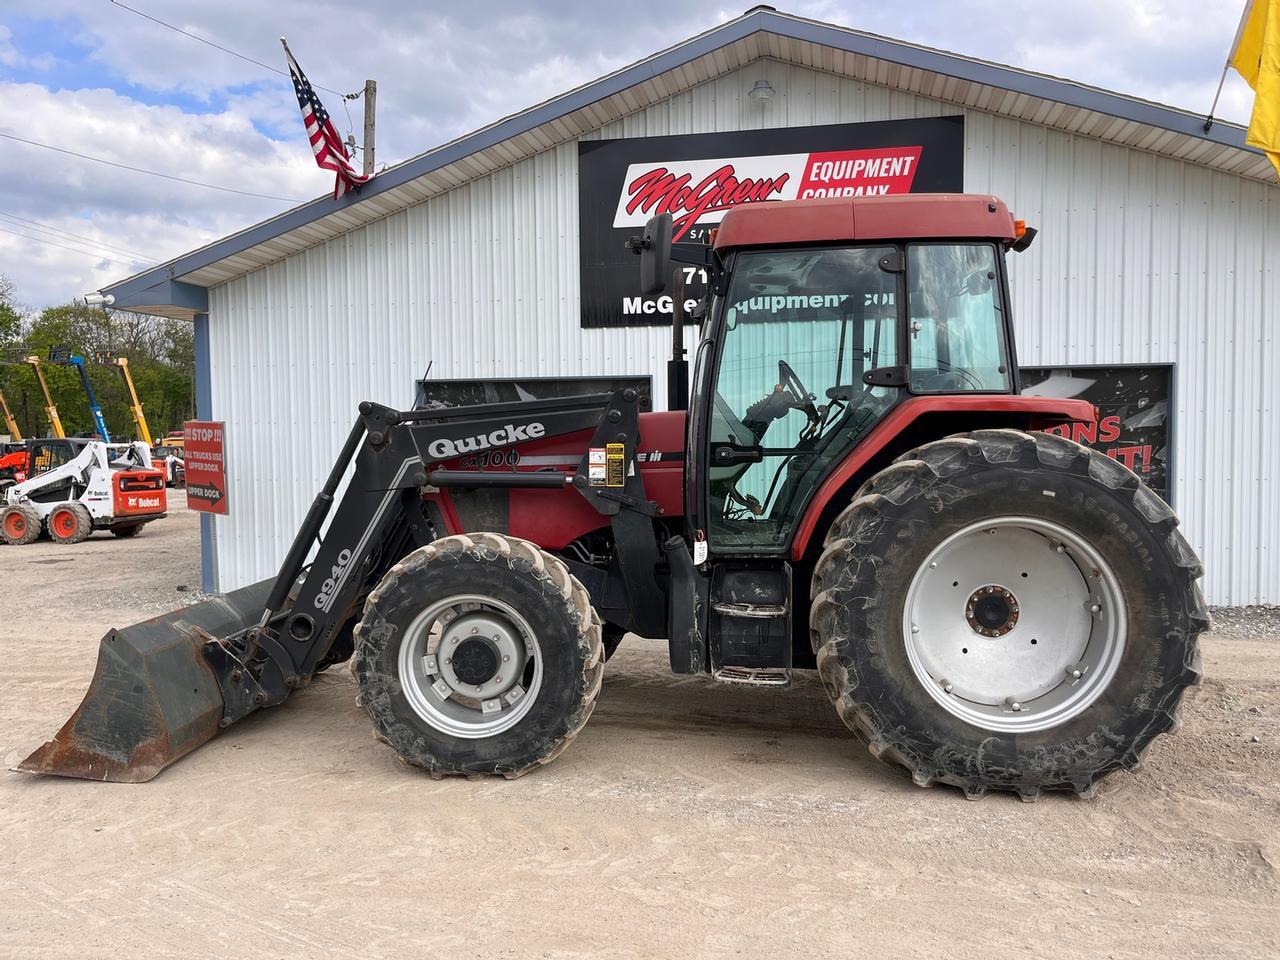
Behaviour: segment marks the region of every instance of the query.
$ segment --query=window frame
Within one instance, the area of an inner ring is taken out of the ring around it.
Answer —
[[[970,238],[934,239],[904,242],[898,245],[902,259],[901,281],[904,289],[900,321],[907,349],[901,353],[906,372],[905,393],[910,396],[969,395],[1018,395],[1021,391],[1021,379],[1018,367],[1012,317],[1006,259],[1002,245],[994,241]],[[958,246],[985,246],[992,249],[996,266],[996,292],[1001,308],[1004,360],[1008,378],[1005,388],[954,390],[915,390],[912,384],[913,356],[912,347],[914,338],[910,337],[911,311],[908,278],[911,267],[909,250],[913,247]]]
[[[711,513],[709,505],[711,452],[711,415],[701,417],[696,437],[691,435],[688,440],[692,468],[687,481],[696,485],[696,496],[686,498],[686,521],[690,535],[699,530],[707,536],[712,555],[739,558],[788,556],[800,521],[809,508],[817,491],[831,474],[839,468],[840,462],[831,461],[800,504],[795,520],[784,542],[769,546],[756,545],[736,547],[718,546],[711,538]],[[909,334],[907,317],[906,244],[900,241],[877,240],[860,242],[835,242],[819,244],[777,245],[744,248],[732,251],[724,262],[725,271],[731,279],[736,274],[741,256],[746,255],[793,252],[798,249],[812,250],[887,249],[895,252],[903,269],[885,272],[893,276],[896,313],[895,358],[899,367],[908,362]],[[709,406],[719,385],[722,361],[727,337],[727,316],[731,290],[727,287],[723,295],[717,295],[699,350],[707,346],[708,374],[705,384],[705,395],[694,398],[694,402]],[[886,418],[911,395],[908,387],[900,387],[879,419]]]

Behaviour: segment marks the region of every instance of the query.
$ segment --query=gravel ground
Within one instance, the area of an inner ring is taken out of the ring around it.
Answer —
[[[1093,801],[1053,795],[1031,805],[1002,795],[971,804],[949,787],[922,791],[873,758],[843,729],[811,674],[786,691],[755,691],[669,674],[663,645],[629,638],[609,665],[599,707],[582,734],[556,762],[519,780],[431,781],[374,741],[346,670],[332,670],[283,706],[242,722],[146,785],[117,785],[0,774],[0,957],[459,957],[791,957],[834,956],[1275,958],[1280,952],[1280,619],[1275,608],[1215,610],[1215,628],[1203,641],[1205,680],[1184,707],[1182,731],[1154,744],[1141,771],[1109,779]],[[0,758],[10,767],[59,727],[88,685],[102,632],[182,605],[198,588],[197,519],[177,504],[172,515],[129,542],[98,535],[77,546],[0,547],[0,578],[10,602],[0,683]]]

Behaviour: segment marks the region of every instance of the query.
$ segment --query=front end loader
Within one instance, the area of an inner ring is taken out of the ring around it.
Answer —
[[[1183,691],[1198,678],[1197,638],[1209,624],[1196,582],[1202,572],[1169,507],[1124,466],[1043,429],[1095,417],[1085,402],[1021,396],[1004,259],[1033,238],[995,197],[917,196],[749,204],[727,214],[711,246],[672,244],[670,216],[656,216],[634,241],[646,294],[662,292],[674,260],[707,271],[709,292],[695,312],[703,330],[691,379],[684,380],[677,336],[672,381],[691,384],[664,412],[641,413],[635,390],[559,399],[400,411],[366,401],[275,578],[104,636],[90,692],[60,732],[19,766],[24,772],[143,781],[250,713],[279,705],[330,665],[348,661],[377,738],[432,775],[520,774],[555,757],[580,731],[598,699],[605,662],[626,633],[667,640],[672,671],[754,686],[787,686],[795,670],[817,668],[838,714],[876,757],[903,768],[917,784],[952,783],[973,799],[998,789],[1032,799],[1045,789],[1089,793],[1110,771],[1133,767],[1154,737],[1173,728]]]

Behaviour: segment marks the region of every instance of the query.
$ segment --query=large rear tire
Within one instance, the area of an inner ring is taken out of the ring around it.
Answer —
[[[555,758],[580,732],[595,706],[603,674],[601,628],[585,589],[562,562],[526,541],[488,532],[448,537],[413,552],[391,570],[368,599],[355,638],[352,672],[359,686],[359,700],[374,722],[376,737],[394,747],[403,762],[425,768],[434,776],[496,774],[514,778]]]
[[[0,540],[10,545],[23,545],[31,543],[39,538],[42,527],[41,518],[35,509],[26,504],[13,504],[0,511]]]
[[[905,767],[918,785],[954,784],[975,800],[990,790],[1006,790],[1034,800],[1042,790],[1068,789],[1087,795],[1113,770],[1137,768],[1144,750],[1157,735],[1175,729],[1182,693],[1199,679],[1198,637],[1210,624],[1197,583],[1203,568],[1180,533],[1172,510],[1128,469],[1097,452],[1056,436],[988,429],[937,441],[910,452],[870,480],[832,525],[812,583],[811,633],[823,683],[843,720],[879,758]]]

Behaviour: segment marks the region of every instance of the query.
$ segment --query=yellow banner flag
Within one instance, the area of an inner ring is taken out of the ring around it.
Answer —
[[[1250,122],[1246,135],[1246,143],[1265,151],[1280,177],[1280,0],[1251,0],[1246,5],[1229,62],[1256,93]]]

